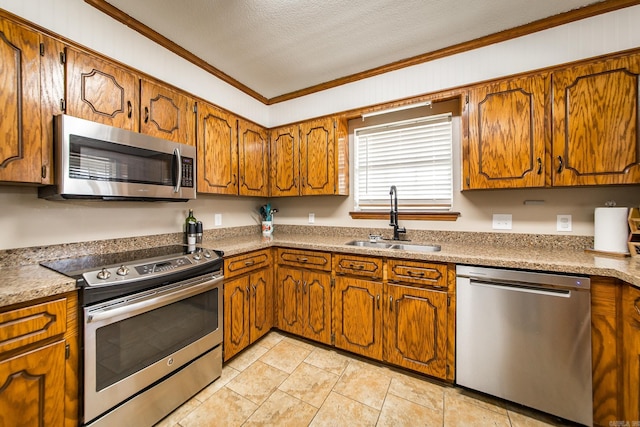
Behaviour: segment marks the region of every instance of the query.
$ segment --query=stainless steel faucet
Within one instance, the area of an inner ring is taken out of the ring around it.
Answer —
[[[399,240],[399,233],[406,233],[406,228],[398,226],[398,211],[397,190],[396,186],[392,185],[389,192],[390,196],[390,221],[389,225],[394,227],[393,240]]]

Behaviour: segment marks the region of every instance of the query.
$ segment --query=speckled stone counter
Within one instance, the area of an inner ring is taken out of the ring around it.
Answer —
[[[464,264],[558,272],[613,277],[640,287],[640,258],[621,258],[595,255],[584,251],[592,244],[592,236],[557,236],[490,233],[411,231],[407,234],[412,243],[441,245],[441,252],[418,252],[350,246],[345,244],[351,240],[366,240],[370,231],[386,235],[389,229],[375,230],[339,227],[278,226],[272,238],[261,237],[258,227],[239,227],[235,229],[207,230],[202,246],[213,249],[223,250],[226,257],[264,248],[279,246],[292,248],[379,256]],[[92,242],[0,251],[0,307],[75,290],[75,281],[36,264],[44,260],[81,256],[90,253],[114,252],[179,243],[180,233],[167,235],[150,236],[109,241]]]

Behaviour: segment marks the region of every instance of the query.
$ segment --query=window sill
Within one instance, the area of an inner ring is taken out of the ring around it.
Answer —
[[[414,212],[407,211],[398,213],[398,219],[405,220],[443,221],[456,221],[461,214],[458,212]],[[389,211],[354,211],[349,213],[352,219],[389,219]]]

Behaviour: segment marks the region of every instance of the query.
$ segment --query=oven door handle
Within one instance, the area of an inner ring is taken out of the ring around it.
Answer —
[[[145,293],[136,297],[135,295],[128,299],[124,299],[122,302],[113,304],[103,308],[97,309],[95,312],[87,311],[87,323],[99,322],[117,317],[123,315],[130,317],[182,300],[214,288],[223,281],[223,277],[219,277],[199,284],[195,284],[181,289],[168,289],[161,293],[154,291]]]

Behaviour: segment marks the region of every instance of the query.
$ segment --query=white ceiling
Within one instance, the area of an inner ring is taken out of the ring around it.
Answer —
[[[112,5],[144,24],[266,98],[272,98],[368,70],[525,24],[600,1],[596,0],[299,0],[106,0]]]

